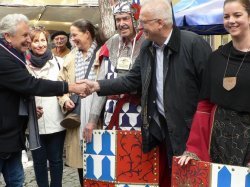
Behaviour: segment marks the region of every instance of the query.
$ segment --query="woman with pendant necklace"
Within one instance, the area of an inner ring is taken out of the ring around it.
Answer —
[[[224,26],[227,31],[231,35],[232,41],[216,50],[211,54],[202,85],[202,89],[199,103],[194,118],[189,138],[186,146],[186,150],[179,160],[179,165],[185,165],[192,159],[207,161],[217,163],[241,166],[250,166],[250,98],[249,100],[250,91],[250,4],[249,0],[225,0],[224,5]]]

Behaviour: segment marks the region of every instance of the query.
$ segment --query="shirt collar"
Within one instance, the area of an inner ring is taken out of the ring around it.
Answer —
[[[171,30],[163,45],[161,46],[158,45],[154,42],[152,43],[153,47],[158,48],[164,48],[166,45],[167,47],[167,43],[168,44],[172,34],[173,29],[171,29]]]

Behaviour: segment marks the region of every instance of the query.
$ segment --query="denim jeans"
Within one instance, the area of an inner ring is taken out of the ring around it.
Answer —
[[[22,156],[21,150],[20,152],[12,153],[8,156],[5,158],[1,157],[0,160],[0,173],[2,173],[4,178],[5,184],[6,182],[6,187],[22,187],[24,182],[24,173],[22,164],[21,159],[21,154]]]
[[[40,135],[41,145],[40,149],[32,150],[32,154],[33,160],[36,179],[37,183],[39,187],[61,187],[62,185],[63,163],[63,150],[66,131],[56,132],[58,133]],[[47,160],[49,161],[49,165],[50,175],[51,181],[49,186]]]

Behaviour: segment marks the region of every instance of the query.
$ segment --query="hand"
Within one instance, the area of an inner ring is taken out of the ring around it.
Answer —
[[[184,165],[182,164],[187,165],[190,160],[195,159],[192,157],[188,156],[184,154],[184,155],[178,157],[176,158],[180,158],[178,162],[179,165],[183,166]]]
[[[43,111],[43,107],[39,106],[36,107],[36,112],[38,120],[40,118],[41,118],[44,112]]]
[[[75,83],[69,84],[69,92],[75,93],[83,97],[85,97],[91,94],[89,88],[87,84],[83,82],[77,82],[79,83]]]
[[[83,136],[87,143],[90,143],[92,141],[92,137],[93,129],[95,129],[97,125],[94,123],[89,123],[91,122],[87,123],[87,124],[83,130]]]
[[[75,105],[73,101],[69,99],[70,100],[65,101],[64,105],[64,109],[67,111],[70,111],[74,109],[75,107]]]
[[[83,79],[85,80],[81,80],[76,83],[81,84],[83,83],[87,85],[88,87],[89,93],[91,94],[95,92],[100,90],[100,86],[98,82],[89,80],[87,79]],[[80,96],[82,96],[81,93]]]

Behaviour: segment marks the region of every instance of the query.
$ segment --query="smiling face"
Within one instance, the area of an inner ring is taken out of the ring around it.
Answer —
[[[89,32],[88,31],[84,32],[80,31],[80,29],[74,26],[71,26],[70,29],[71,39],[74,43],[77,48],[81,50],[85,51],[87,50],[89,46],[90,40],[92,40],[92,39]]]
[[[139,30],[143,30],[145,38],[152,41],[157,41],[157,39],[159,35],[159,30],[162,26],[159,23],[159,19],[155,19],[157,18],[149,11],[148,6],[146,7],[142,7],[139,18],[139,24],[138,28]]]
[[[224,26],[227,31],[228,31],[232,38],[237,38],[244,37],[249,34],[250,30],[250,16],[246,10],[246,9],[241,3],[237,1],[232,1],[234,2],[227,2],[224,6]]]
[[[46,52],[47,48],[47,43],[48,45],[45,34],[42,32],[38,33],[34,36],[34,37],[31,43],[31,49],[34,54],[38,56],[40,56],[44,54]]]
[[[134,29],[131,15],[128,13],[120,13],[115,15],[115,21],[118,32],[121,37],[131,39],[133,38],[135,34],[135,30]]]
[[[66,44],[68,39],[67,36],[63,35],[58,35],[53,39],[55,40],[53,40],[57,48],[58,47],[64,47]]]
[[[4,37],[10,44],[11,42],[12,47],[16,49],[18,51],[22,53],[28,50],[31,41],[29,33],[30,29],[28,24],[24,22],[20,22],[16,27],[16,32],[14,34],[6,33],[5,32]]]

